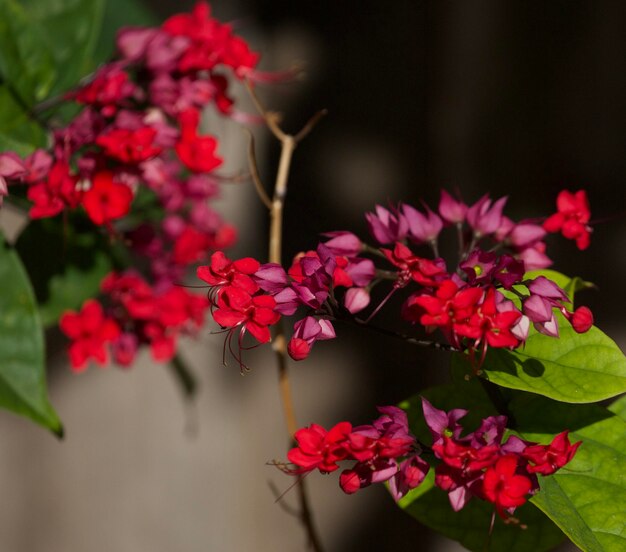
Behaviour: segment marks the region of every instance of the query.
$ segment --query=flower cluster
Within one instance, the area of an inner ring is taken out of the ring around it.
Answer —
[[[248,331],[260,343],[266,343],[270,341],[270,326],[279,321],[280,315],[275,311],[277,304],[273,296],[262,293],[253,276],[260,268],[259,262],[251,258],[245,258],[233,262],[226,257],[223,252],[218,251],[211,256],[210,265],[197,267],[197,276],[208,284],[210,289],[208,296],[212,309],[213,319],[222,326],[229,329],[227,341],[231,352],[239,362],[240,366],[244,367],[240,354],[234,351],[230,345],[234,331],[238,329],[239,333],[238,345],[241,351],[243,338]]]
[[[429,465],[418,456],[420,449],[409,429],[406,413],[397,407],[389,406],[377,408],[382,415],[370,425],[354,427],[348,422],[341,422],[328,431],[319,425],[313,424],[308,428],[299,429],[294,436],[299,445],[288,452],[288,459],[297,468],[285,470],[289,473],[301,475],[316,469],[323,473],[329,473],[339,468],[338,461],[356,461],[352,467],[343,471],[340,476],[340,485],[344,492],[351,494],[372,484],[388,481],[390,489],[395,499],[399,499],[422,482],[429,469]]]
[[[258,265],[257,271],[247,274],[257,287],[275,300],[274,311],[281,315],[293,315],[300,308],[306,312],[295,323],[288,350],[293,359],[306,359],[315,341],[335,338],[333,320],[358,313],[370,305],[372,288],[386,282],[392,287],[368,317],[366,322],[375,316],[393,294],[404,289],[409,292],[400,310],[402,319],[431,333],[438,329],[454,349],[468,350],[475,366],[480,366],[489,347],[514,349],[522,345],[528,337],[531,323],[537,332],[558,338],[558,324],[555,311],[560,311],[578,333],[586,332],[593,325],[593,315],[587,307],[580,307],[572,312],[568,295],[558,285],[544,276],[526,277],[527,271],[547,267],[552,263],[545,253],[545,228],[530,220],[515,222],[502,214],[507,197],[493,201],[486,195],[470,206],[443,191],[437,214],[426,206],[425,213],[405,203],[389,210],[377,205],[375,212],[365,214],[370,231],[378,246],[366,244],[350,231],[326,233],[327,240],[312,251],[298,254],[288,270],[276,264]],[[575,221],[588,220],[588,212],[582,214],[562,198],[586,199],[583,190],[573,195],[566,191],[559,195],[559,213],[548,218],[544,225],[555,228],[557,219],[563,228],[578,224],[577,231],[588,228]],[[446,226],[456,227],[459,244],[459,257],[453,269],[439,254],[438,236]],[[580,234],[569,229],[564,233],[579,240]],[[235,327],[221,319],[216,322],[225,327]],[[426,248],[426,254],[416,252],[416,248]],[[377,262],[365,256],[370,253]]]
[[[251,333],[262,343],[269,341],[269,331],[261,335],[255,333],[256,322],[252,326],[241,317],[230,316],[232,301],[230,297],[236,293],[237,297],[242,294],[242,290],[248,294],[247,320],[254,322],[255,302],[273,311],[274,316],[270,317],[265,310],[262,319],[264,328],[277,322],[280,316],[294,314],[300,306],[316,313],[325,309],[331,298],[331,290],[341,287],[363,286],[371,282],[375,274],[375,267],[371,260],[343,254],[334,252],[327,246],[344,238],[337,235],[326,244],[320,244],[316,251],[308,251],[297,256],[288,270],[277,264],[269,263],[262,265],[253,259],[248,258],[233,262],[229,260],[220,252],[213,254],[210,266],[199,266],[197,273],[198,277],[208,283],[211,288],[209,296],[217,309],[213,311],[214,320],[223,327],[233,330],[238,327]],[[307,315],[295,322],[293,335],[288,345],[289,354],[296,360],[307,358],[313,344],[319,340],[333,339],[336,335],[330,319]]]
[[[539,489],[536,473],[545,476],[553,474],[572,459],[581,443],[570,444],[567,431],[557,434],[549,445],[543,445],[526,441],[512,434],[503,442],[507,420],[505,416],[491,416],[483,419],[479,428],[472,433],[462,436],[463,430],[459,420],[467,414],[467,410],[457,409],[447,412],[438,409],[425,399],[421,399],[424,419],[432,435],[433,442],[430,448],[437,460],[435,468],[435,485],[448,493],[451,506],[455,511],[462,509],[472,497],[491,502],[500,516],[506,519],[533,494]],[[295,437],[298,446],[289,451],[288,460],[296,467],[284,469],[289,474],[303,475],[317,469],[323,474],[338,470],[340,461],[357,461],[352,467],[343,471],[340,476],[340,487],[349,494],[377,482],[388,482],[390,491],[396,501],[421,484],[430,468],[429,464],[420,457],[426,447],[419,444],[409,430],[406,414],[400,408],[389,406],[377,408],[382,415],[373,424],[353,428],[349,422],[341,422],[328,431],[315,424],[297,431]]]
[[[209,306],[206,298],[190,293],[181,287],[171,286],[161,289],[151,285],[137,273],[129,271],[122,273],[110,273],[102,280],[101,287],[107,310],[97,300],[87,300],[79,313],[67,311],[60,320],[60,328],[72,342],[69,348],[70,361],[74,371],[82,372],[91,358],[103,366],[109,361],[109,354],[105,345],[109,344],[114,362],[123,367],[130,366],[133,362],[140,344],[149,345],[153,359],[161,362],[171,360],[175,354],[178,337],[182,335],[194,335],[203,323],[205,310]]]
[[[190,265],[206,260],[210,251],[226,248],[236,241],[236,231],[209,205],[219,194],[220,177],[214,173],[222,164],[216,137],[199,133],[201,111],[211,105],[222,115],[244,122],[253,118],[237,111],[228,91],[231,80],[275,80],[282,75],[260,73],[255,69],[260,58],[231,27],[214,19],[206,2],[199,0],[191,12],[172,16],[159,27],[124,28],[117,35],[117,58],[103,66],[83,85],[65,94],[63,102],[77,104],[81,109],[67,125],[53,130],[50,151],[39,149],[24,159],[11,152],[0,154],[0,204],[13,185],[21,184],[31,205],[29,214],[32,219],[52,217],[68,211],[84,212],[93,223],[130,247],[135,258],[141,258],[148,280],[141,285],[155,288],[160,295],[182,295],[172,287],[181,281]],[[159,320],[159,331],[129,310],[130,319],[140,320],[139,342],[158,343],[157,333],[177,333],[176,324],[168,329],[169,321]],[[122,332],[127,351],[132,341]],[[172,355],[168,352],[156,355],[163,359]]]

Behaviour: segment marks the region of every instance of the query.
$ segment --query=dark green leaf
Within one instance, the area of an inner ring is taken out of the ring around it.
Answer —
[[[48,401],[46,389],[44,344],[43,331],[33,292],[26,273],[17,254],[0,243],[0,317],[0,407],[29,418],[60,436],[63,430],[60,420]]]
[[[78,309],[85,300],[98,295],[101,279],[112,269],[106,238],[95,232],[93,228],[82,227],[80,223],[87,224],[78,217],[74,217],[70,223],[66,224],[60,219],[44,219],[31,222],[18,239],[16,246],[32,279],[43,322],[46,327],[54,325],[65,309]]]
[[[13,151],[21,156],[25,156],[29,154],[37,147],[41,147],[46,145],[46,135],[41,126],[29,118],[23,106],[16,102],[14,97],[5,85],[0,84],[0,152],[9,151]]]
[[[540,511],[529,502],[516,510],[515,517],[520,520],[520,525],[506,525],[497,515],[495,520],[493,534],[489,537],[489,529],[494,506],[486,501],[472,499],[460,512],[453,512],[446,493],[436,487],[425,491],[420,487],[423,493],[415,498],[409,494],[401,506],[410,515],[428,527],[457,541],[471,551],[510,552],[541,552],[551,550],[563,540],[563,533]],[[432,487],[433,475],[429,474],[428,480],[423,483]]]

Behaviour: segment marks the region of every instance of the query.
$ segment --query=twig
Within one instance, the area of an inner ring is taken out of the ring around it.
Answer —
[[[292,507],[287,504],[282,500],[283,498],[282,493],[278,490],[276,486],[272,481],[268,481],[268,485],[271,491],[275,498],[275,500],[284,511],[290,515],[300,519],[300,512],[296,509]]]
[[[254,135],[247,129],[243,129],[249,134],[248,160],[249,168],[253,183],[254,183],[257,194],[265,206],[270,210],[272,209],[272,202],[266,192],[259,175],[255,151]]]
[[[295,136],[285,133],[279,126],[280,116],[276,113],[267,111],[258,98],[251,83],[246,81],[246,85],[255,106],[272,133],[281,142],[281,151],[272,200],[269,205],[261,198],[270,211],[269,252],[269,262],[281,264],[282,256],[282,237],[284,201],[286,197],[289,172],[293,153],[298,142],[306,136],[326,112],[321,111],[314,115]],[[278,370],[279,389],[291,447],[295,444],[294,435],[298,428],[288,371],[288,351],[282,319],[274,326],[272,346],[275,353]],[[322,552],[323,548],[314,523],[304,480],[297,485],[299,504],[298,516],[305,529],[310,549],[316,552]],[[253,176],[258,191],[258,185]]]
[[[332,314],[332,320],[351,324],[374,332],[401,340],[412,345],[450,352],[460,352],[459,350],[451,345],[430,340],[418,339],[414,337],[382,327],[373,325],[357,318],[341,316],[337,314]]]

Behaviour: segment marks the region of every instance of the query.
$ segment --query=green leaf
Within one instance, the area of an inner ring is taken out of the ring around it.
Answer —
[[[553,520],[578,547],[587,552],[620,552],[626,549],[626,440],[626,420],[598,405],[571,405],[555,402],[535,395],[521,394],[509,404],[518,425],[518,430],[524,438],[548,444],[556,433],[566,428],[571,430],[570,438],[572,442],[582,440],[582,444],[571,462],[554,475],[540,478],[541,490],[531,501]]]
[[[77,310],[85,300],[98,294],[101,280],[111,269],[112,265],[105,237],[94,232],[92,227],[82,228],[86,223],[83,218],[76,216],[66,225],[60,218],[36,220],[30,223],[18,239],[16,247],[31,277],[44,326],[48,327],[56,323],[64,310],[71,309]]]
[[[44,39],[45,33],[42,27],[30,17],[23,5],[15,0],[0,0],[0,12],[2,16],[0,20],[0,77],[5,85],[11,87],[15,94],[27,109],[48,96],[57,75],[52,54],[46,44]]]
[[[489,381],[505,387],[536,393],[561,401],[573,403],[589,403],[613,397],[626,391],[626,358],[614,341],[594,326],[585,334],[577,334],[560,313],[556,312],[559,325],[560,338],[554,338],[543,335],[531,329],[525,347],[512,351],[501,349],[490,349],[483,364],[482,369]],[[471,370],[468,360],[462,355],[455,355],[453,362],[463,364],[468,374]]]
[[[544,515],[530,503],[518,508],[515,515],[526,528],[522,529],[520,525],[506,525],[497,517],[491,539],[488,535],[493,509],[493,504],[474,498],[459,512],[454,512],[444,491],[434,487],[434,470],[431,470],[423,483],[404,497],[399,503],[400,507],[423,524],[459,542],[470,550],[482,551],[487,549],[493,552],[525,552],[530,549],[536,552],[551,550],[563,540],[563,533]],[[432,388],[421,393],[437,408],[445,410],[464,408],[470,410],[461,422],[469,433],[478,427],[482,418],[497,414],[480,382],[475,378],[469,381],[461,381]],[[416,395],[399,405],[407,411],[412,432],[423,442],[429,444],[432,439],[423,418],[420,395]]]
[[[42,147],[46,145],[46,135],[41,126],[29,118],[22,105],[18,103],[13,95],[6,86],[0,84],[0,152],[7,151],[13,151],[21,156],[25,156],[31,153],[37,147]]]
[[[609,406],[609,410],[617,415],[626,421],[626,394],[615,401]]]
[[[43,333],[33,291],[30,285],[27,274],[16,253],[0,243],[0,317],[0,407],[29,418],[60,436],[64,433],[60,420],[48,401],[46,389],[44,343]]]
[[[54,65],[57,69],[53,83],[47,95],[54,95],[72,88],[95,68],[94,53],[101,29],[104,10],[104,0],[20,0],[32,24],[38,26],[42,33],[40,38],[53,60]]]

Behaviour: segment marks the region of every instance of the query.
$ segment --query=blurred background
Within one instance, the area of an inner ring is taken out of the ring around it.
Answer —
[[[295,83],[262,90],[265,104],[284,113],[284,128],[296,131],[320,107],[330,113],[297,149],[292,167],[285,223],[285,258],[316,245],[319,231],[350,229],[367,236],[363,214],[378,204],[425,201],[436,207],[440,189],[459,190],[468,203],[485,194],[510,196],[507,212],[513,219],[551,214],[558,190],[587,189],[595,228],[590,249],[582,253],[563,239],[548,240],[558,270],[594,282],[598,289],[582,293],[579,300],[593,308],[597,324],[624,348],[626,343],[624,319],[626,262],[626,106],[626,3],[618,0],[450,1],[349,1],[225,0],[211,2],[216,17],[236,22],[239,31],[262,56],[261,70],[281,69],[303,61],[307,75]],[[273,487],[282,493],[292,482],[265,462],[285,457],[286,440],[271,351],[258,349],[246,357],[252,372],[241,378],[238,366],[222,366],[222,337],[206,331],[182,352],[202,382],[196,404],[186,405],[167,367],[153,364],[147,355],[130,371],[92,369],[80,377],[71,375],[60,347],[51,346],[51,398],[66,426],[67,438],[59,443],[36,426],[7,414],[0,415],[0,484],[4,496],[0,526],[4,550],[36,552],[99,551],[304,551],[304,538],[297,521],[275,503]],[[375,405],[394,404],[423,387],[446,379],[446,356],[340,326],[338,341],[318,344],[309,360],[291,368],[300,425],[314,421],[327,426],[345,418],[361,424],[375,417]],[[371,488],[349,497],[339,491],[336,475],[312,475],[308,481],[318,527],[328,550],[460,550],[458,544],[432,536],[395,506],[383,488]],[[267,220],[250,184],[225,185],[222,202],[227,215],[241,230],[241,239],[232,256],[256,255],[266,250]],[[213,118],[206,129],[221,136],[221,151],[233,171],[245,167],[245,137],[234,123]],[[263,127],[256,130],[262,178],[268,185],[273,181],[279,150]],[[155,0],[145,3],[160,21],[172,13],[190,9],[194,2]],[[284,501],[295,506],[297,493],[290,491]]]

